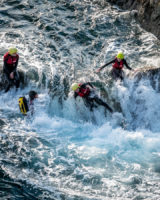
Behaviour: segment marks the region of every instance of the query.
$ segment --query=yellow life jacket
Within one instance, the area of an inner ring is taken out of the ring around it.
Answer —
[[[27,99],[24,97],[20,97],[18,101],[19,103],[19,107],[22,114],[26,115],[29,110],[27,102]]]

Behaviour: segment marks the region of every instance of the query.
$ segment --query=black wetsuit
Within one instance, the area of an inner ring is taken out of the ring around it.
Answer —
[[[102,100],[95,94],[94,90],[90,90],[90,89],[89,87],[89,92],[86,95],[82,96],[81,96],[85,101],[86,106],[90,107],[91,112],[93,109],[94,106],[95,108],[94,102],[95,102],[100,105],[104,106],[106,108],[111,112],[113,112],[113,111],[109,106],[109,105]],[[91,86],[90,87],[93,88],[92,84],[88,82],[83,84],[82,84],[79,89],[82,94],[82,91],[80,90],[84,90],[88,88],[87,86]],[[75,99],[78,96],[80,96],[79,93],[75,92],[74,95]]]
[[[113,66],[111,73],[112,73],[112,77],[115,79],[120,78],[122,81],[123,79],[123,70],[122,69],[114,68]],[[101,70],[107,66],[116,62],[117,61],[118,61],[116,57],[115,59],[107,63],[100,68]],[[123,61],[123,65],[125,65],[127,69],[132,70],[132,68],[130,68],[125,59],[121,60]],[[118,63],[120,63],[119,61]]]
[[[15,84],[16,88],[18,88],[20,83],[19,76],[17,71],[17,67],[19,58],[19,56],[17,56],[17,59],[15,63],[13,64],[8,64],[8,59],[12,59],[13,57],[7,53],[4,56],[4,60],[3,71],[5,75],[7,82],[8,82],[6,86],[5,92],[7,92],[13,84],[14,86]],[[14,79],[12,79],[11,80],[10,75],[13,71],[14,75]]]

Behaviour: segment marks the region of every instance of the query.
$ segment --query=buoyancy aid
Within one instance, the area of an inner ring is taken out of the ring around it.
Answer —
[[[87,87],[84,87],[84,88],[80,86],[83,84],[79,84],[80,88],[79,87],[79,92],[77,93],[80,97],[84,97],[89,95],[90,91],[91,90]]]
[[[4,56],[4,63],[5,61],[7,65],[11,66],[15,66],[15,65],[19,58],[18,54],[15,56],[11,56],[8,51]]]
[[[22,114],[26,115],[29,110],[27,99],[24,97],[20,97],[18,101],[19,107]]]
[[[119,59],[115,58],[115,63],[111,66],[114,68],[118,69],[122,69],[124,64],[122,59],[119,63],[118,60]]]

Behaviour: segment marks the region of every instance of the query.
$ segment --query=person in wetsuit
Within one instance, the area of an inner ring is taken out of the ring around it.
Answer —
[[[3,68],[3,72],[5,75],[6,81],[7,79],[7,83],[6,87],[5,92],[8,92],[11,86],[14,85],[15,85],[17,89],[18,88],[20,83],[19,76],[17,71],[17,67],[19,59],[19,55],[17,53],[17,49],[15,48],[10,48],[8,52],[5,54],[3,59],[4,63]]]
[[[38,99],[38,93],[35,91],[31,90],[27,96],[19,97],[18,101],[19,103],[19,107],[22,114],[29,117],[29,119],[32,115],[33,117],[34,111],[34,102],[37,97]]]
[[[107,63],[98,69],[97,72],[99,72],[104,68],[110,64],[112,64],[112,69],[111,74],[112,72],[112,76],[114,79],[121,78],[119,79],[123,80],[123,70],[124,64],[127,68],[127,69],[131,70],[133,69],[129,67],[125,59],[124,58],[124,54],[121,52],[119,52],[115,58],[115,59]]]
[[[38,99],[38,93],[36,91],[32,90],[30,91],[28,97],[29,95],[28,102],[28,106],[30,114],[33,115],[34,113],[34,102],[37,97]]]
[[[98,94],[95,94],[94,88],[90,82],[86,82],[88,83],[82,83],[84,84],[80,83],[79,84],[77,83],[73,83],[71,87],[74,92],[74,96],[76,100],[77,95],[78,96],[82,97],[85,101],[86,106],[89,106],[91,111],[92,111],[94,106],[94,102],[96,102],[98,104],[103,106],[108,109],[111,113],[113,112],[112,108],[108,107],[110,106],[102,100],[96,95]]]

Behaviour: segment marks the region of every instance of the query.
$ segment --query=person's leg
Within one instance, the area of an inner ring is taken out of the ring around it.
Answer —
[[[95,98],[94,96],[94,101],[98,104],[103,106],[109,110],[111,112],[113,112],[112,108],[108,107],[110,106],[102,100],[97,96]]]
[[[9,76],[10,75],[4,72],[5,79],[4,83],[4,85],[6,81],[5,90],[5,92],[8,92],[11,86],[11,82],[12,82]]]
[[[14,75],[14,81],[17,89],[18,87],[19,89],[20,81],[18,72],[15,72]]]
[[[111,74],[110,72],[112,78],[115,79],[114,70],[114,68],[112,68],[111,70]]]
[[[112,68],[111,74],[113,79],[116,80],[117,78],[117,70],[114,68]]]
[[[89,107],[90,111],[93,111],[94,104],[93,99],[92,99],[88,97],[87,97],[85,98],[84,99],[84,100],[86,107]]]
[[[113,79],[117,80],[119,77],[122,81],[123,79],[122,70],[120,69],[112,68],[112,75]]]
[[[93,111],[94,106],[96,108],[97,107],[94,101],[95,96],[97,96],[94,90],[91,90],[88,96],[86,97],[88,98],[86,98],[90,105],[90,110]]]
[[[121,70],[123,69],[119,70],[119,77],[122,81],[123,79],[123,70]]]

